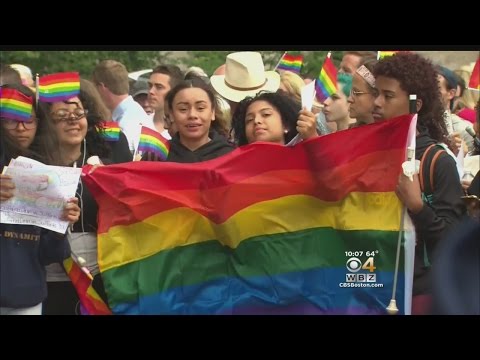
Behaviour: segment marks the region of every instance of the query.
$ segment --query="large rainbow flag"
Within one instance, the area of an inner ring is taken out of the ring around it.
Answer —
[[[86,166],[84,180],[99,204],[98,259],[111,309],[115,314],[384,314],[391,299],[402,206],[394,192],[404,157],[411,116],[407,115],[393,120],[348,130],[302,142],[292,148],[270,143],[254,143],[214,160],[193,164],[142,162],[104,166],[89,174]],[[402,234],[396,301],[401,314],[409,312],[413,266],[413,247]]]
[[[319,101],[323,103],[328,97],[337,92],[337,70],[335,66],[330,58],[330,52],[326,58],[323,65],[318,78],[316,79],[315,86],[316,92],[316,96]]]
[[[282,70],[294,72],[294,73],[298,74],[300,73],[303,62],[303,55],[293,55],[286,53],[284,53],[277,67],[278,70]]]
[[[70,257],[64,260],[63,265],[67,274],[71,280],[73,285],[75,288],[80,300],[80,306],[82,315],[111,315],[111,311],[92,286],[92,280],[83,272],[78,264]]]
[[[67,100],[78,95],[80,91],[80,78],[78,72],[66,72],[62,73],[57,73],[43,76],[39,78],[38,88],[39,96],[39,100],[43,102],[57,102]]]

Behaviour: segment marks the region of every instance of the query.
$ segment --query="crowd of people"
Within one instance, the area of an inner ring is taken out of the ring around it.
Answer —
[[[412,314],[451,313],[480,313],[479,295],[465,291],[466,301],[457,300],[460,289],[452,285],[450,292],[445,292],[445,277],[439,285],[437,272],[443,267],[436,264],[451,255],[472,256],[471,252],[451,250],[453,241],[461,248],[463,234],[478,252],[478,240],[472,244],[471,237],[478,233],[480,187],[479,182],[480,129],[478,93],[466,87],[470,73],[463,68],[456,72],[412,52],[403,52],[378,60],[376,51],[346,51],[339,67],[335,92],[322,101],[315,100],[312,109],[302,108],[301,88],[310,81],[290,71],[266,71],[261,54],[257,52],[237,52],[229,54],[222,65],[210,76],[195,66],[183,72],[177,65],[161,64],[132,84],[125,66],[116,60],[105,60],[98,63],[89,79],[81,78],[79,94],[61,100],[50,102],[36,100],[36,85],[28,68],[17,64],[0,64],[1,98],[11,93],[20,93],[33,104],[28,119],[21,120],[5,111],[0,111],[0,170],[18,156],[26,156],[50,165],[83,167],[91,156],[98,156],[102,165],[139,161],[164,161],[148,151],[137,154],[142,126],[156,131],[169,141],[170,149],[166,162],[195,163],[223,156],[238,147],[260,141],[288,145],[293,139],[306,140],[391,119],[411,112],[411,94],[416,94],[415,111],[418,115],[415,157],[421,162],[420,171],[411,180],[401,173],[396,192],[415,225],[417,237],[413,286]],[[79,297],[61,264],[72,252],[83,257],[94,278],[93,286],[104,300],[108,301],[97,262],[97,204],[80,178],[75,197],[66,202],[62,218],[72,223],[72,230],[62,235],[31,225],[0,224],[0,314],[79,314]],[[15,196],[15,184],[9,175],[0,175],[0,203]],[[106,141],[104,121],[114,121],[122,131],[116,141]],[[21,240],[11,234],[33,234],[39,241]],[[465,285],[475,280],[471,279],[456,279]],[[462,271],[458,276],[469,277],[468,272]],[[458,171],[459,162],[465,177]],[[448,299],[455,294],[455,302]]]

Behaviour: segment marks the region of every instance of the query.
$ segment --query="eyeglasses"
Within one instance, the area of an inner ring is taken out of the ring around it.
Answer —
[[[64,122],[72,120],[78,120],[84,117],[88,114],[88,109],[77,108],[72,111],[69,111],[65,109],[60,109],[52,113],[52,116],[57,123],[64,121]]]
[[[363,94],[370,94],[370,92],[358,91],[357,91],[353,89],[351,89],[350,94],[350,96],[355,97],[357,97]]]
[[[35,118],[35,120],[26,122],[13,120],[4,118],[0,118],[0,123],[3,124],[4,128],[9,130],[13,130],[19,128],[19,124],[23,124],[24,128],[28,130],[36,128],[38,124],[38,119]]]

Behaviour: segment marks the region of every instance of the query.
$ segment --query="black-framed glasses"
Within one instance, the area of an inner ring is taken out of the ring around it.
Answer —
[[[9,130],[13,130],[18,128],[20,124],[23,124],[24,128],[28,130],[36,128],[38,124],[38,119],[35,118],[34,120],[26,121],[18,121],[10,119],[5,118],[1,118],[0,121],[4,128]]]
[[[64,109],[59,109],[52,113],[52,116],[54,120],[58,123],[63,121],[78,120],[84,117],[88,114],[88,110],[86,109],[81,108],[77,108],[72,111],[71,111]]]

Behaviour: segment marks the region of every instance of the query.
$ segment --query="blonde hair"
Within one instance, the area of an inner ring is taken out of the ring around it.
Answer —
[[[290,71],[279,71],[280,75],[280,81],[281,85],[285,88],[284,92],[289,96],[295,100],[299,104],[301,104],[301,91],[305,84],[304,80],[297,74]],[[317,108],[321,108],[323,106],[319,103],[315,101],[314,102],[313,106]]]

